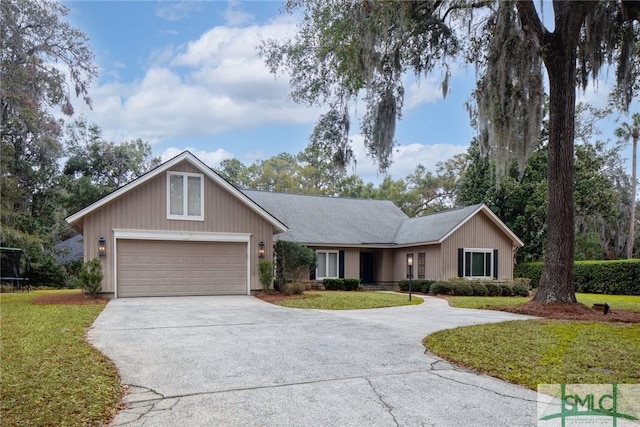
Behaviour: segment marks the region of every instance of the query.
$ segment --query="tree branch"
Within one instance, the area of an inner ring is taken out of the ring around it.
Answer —
[[[545,28],[539,17],[534,5],[533,0],[517,1],[516,5],[521,24],[525,31],[536,36],[542,45],[546,37],[550,35],[549,31]]]

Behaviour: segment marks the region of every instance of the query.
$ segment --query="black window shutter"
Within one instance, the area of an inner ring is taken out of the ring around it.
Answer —
[[[316,269],[315,267],[311,267],[310,270],[310,280],[316,280]]]
[[[464,249],[462,248],[458,248],[458,277],[464,277]]]
[[[493,277],[496,279],[498,279],[498,271],[499,273],[498,266],[498,251],[499,250],[495,249],[493,251]]]
[[[339,252],[338,262],[339,272],[339,278],[344,278],[344,252],[345,251],[341,250]]]

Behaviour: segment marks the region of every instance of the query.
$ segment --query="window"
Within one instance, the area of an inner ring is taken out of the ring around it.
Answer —
[[[493,267],[493,249],[464,249],[464,277],[475,278],[488,278],[492,277]]]
[[[418,275],[418,279],[425,279],[425,253],[418,253],[418,270],[417,268]]]
[[[199,174],[169,172],[167,182],[167,198],[168,202],[167,213],[167,219],[194,220],[203,220],[203,175]]]
[[[339,260],[338,251],[317,251],[317,260],[316,279],[321,280],[325,278],[338,278],[339,270]]]

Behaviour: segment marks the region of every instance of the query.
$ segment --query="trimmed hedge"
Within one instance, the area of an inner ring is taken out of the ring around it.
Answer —
[[[528,296],[529,292],[528,279],[517,279],[508,282],[492,281],[480,281],[460,279],[455,278],[445,281],[437,281],[432,284],[428,293],[435,294],[462,296]]]
[[[337,290],[354,291],[358,289],[360,284],[359,279],[348,278],[344,279],[327,278],[323,279],[324,290]]]
[[[628,260],[600,261],[575,261],[574,266],[576,292],[587,293],[596,293],[616,295],[640,295],[640,259],[632,259]],[[514,275],[530,278],[533,287],[538,287],[543,264],[539,262],[517,264],[514,269]]]
[[[417,280],[411,280],[411,286],[413,291],[418,292],[429,293],[431,285],[436,281],[430,280],[424,280],[421,279]],[[398,282],[401,291],[409,291],[409,280],[402,280]]]

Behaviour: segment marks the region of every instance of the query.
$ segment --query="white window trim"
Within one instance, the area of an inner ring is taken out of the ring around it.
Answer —
[[[172,220],[204,221],[204,175],[202,174],[183,172],[175,172],[169,171],[167,173],[166,190],[167,200],[166,198],[167,212],[167,219]],[[182,176],[186,179],[183,179],[183,215],[179,215],[171,214],[170,183],[171,176]],[[201,182],[200,189],[200,215],[198,216],[188,215],[188,181],[187,177],[199,177]]]
[[[494,259],[494,249],[486,248],[463,248],[463,278],[471,280],[480,280],[493,279]],[[467,265],[466,260],[466,253],[489,253],[491,261],[489,275],[487,276],[466,276],[466,269]]]
[[[339,278],[340,272],[340,258],[338,250],[316,250],[316,256],[320,253],[326,253],[326,260],[325,271],[328,272],[329,270],[329,253],[336,253],[336,277],[330,276],[319,276],[318,272],[318,268],[316,266],[316,280],[322,280],[326,278],[330,279]]]

